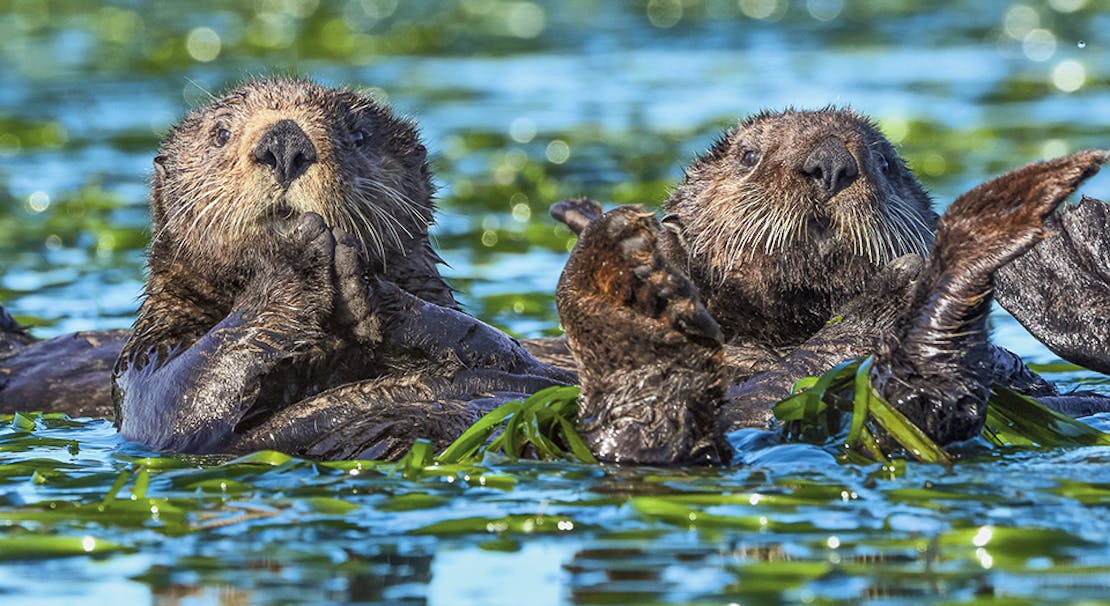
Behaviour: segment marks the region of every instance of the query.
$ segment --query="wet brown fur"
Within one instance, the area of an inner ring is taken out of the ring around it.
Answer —
[[[576,359],[582,391],[579,400],[579,429],[597,458],[610,462],[648,464],[726,464],[732,454],[717,423],[717,413],[727,382],[718,326],[697,301],[695,288],[660,252],[656,239],[665,236],[653,214],[634,207],[622,207],[587,225],[555,293],[568,342]]]
[[[689,271],[709,311],[721,324],[726,340],[779,348],[799,345],[823,325],[837,308],[859,293],[868,279],[891,260],[907,253],[925,254],[932,244],[935,218],[930,199],[888,141],[868,119],[848,110],[829,108],[817,111],[764,112],[748,119],[724,135],[686,170],[685,177],[662,208],[676,223],[684,241],[685,251],[671,251],[677,262]],[[830,137],[839,138],[855,160],[859,174],[846,187],[829,195],[802,168],[817,142]],[[749,167],[744,159],[750,153],[757,154],[757,161]]]
[[[367,98],[350,91],[327,88],[305,80],[269,79],[244,83],[206,107],[189,113],[167,136],[155,161],[156,168],[151,189],[152,240],[149,249],[150,275],[131,344],[124,355],[154,343],[167,344],[196,338],[227,315],[257,271],[268,259],[281,256],[293,218],[308,211],[322,216],[326,224],[344,229],[357,240],[368,272],[391,280],[428,301],[455,307],[452,292],[437,272],[440,259],[430,246],[427,232],[432,220],[434,191],[426,161],[426,153],[414,124]],[[314,144],[318,157],[285,191],[265,167],[251,159],[251,151],[265,132],[280,120],[293,120]],[[352,135],[360,130],[368,142],[360,147]],[[222,146],[216,140],[222,128],[231,134]]]
[[[986,324],[996,271],[1045,236],[1044,219],[1107,159],[1104,152],[1086,152],[1018,169],[967,192],[951,205],[938,226],[927,195],[873,124],[849,111],[827,109],[814,112],[763,113],[728,133],[692,165],[664,207],[663,228],[633,206],[602,213],[598,204],[578,199],[557,204],[552,213],[581,234],[560,281],[556,300],[583,386],[584,412],[608,422],[595,434],[583,433],[593,448],[621,441],[610,451],[658,462],[659,444],[712,443],[713,432],[768,423],[771,404],[787,396],[796,379],[819,373],[844,360],[876,353],[872,376],[877,389],[942,445],[976,436],[982,427],[990,385],[995,381],[1032,394],[1065,410],[1075,398],[1060,395],[1010,353],[989,344]],[[840,166],[859,169],[854,178],[819,181],[809,166],[812,155],[833,149]],[[699,310],[723,335],[724,345],[674,320],[698,317]],[[667,428],[656,417],[710,420],[702,427],[690,424]],[[665,260],[638,261],[621,252],[630,250],[645,259],[661,254]],[[687,451],[675,446],[675,462],[691,461]],[[612,226],[634,223],[645,234]],[[722,381],[722,367],[727,364],[730,376]],[[1087,410],[1092,396],[1080,394]]]
[[[134,331],[119,357],[113,378],[120,435],[155,449],[182,452],[237,452],[266,447],[311,457],[398,456],[416,437],[448,442],[485,409],[548,386],[566,384],[574,376],[536,361],[514,339],[458,310],[451,292],[438,273],[439,260],[428,241],[432,188],[424,149],[413,124],[361,95],[298,80],[270,79],[247,83],[185,117],[167,138],[157,159],[151,198],[153,235],[149,253],[150,277]]]
[[[968,191],[949,206],[937,227],[937,241],[906,312],[877,353],[874,385],[931,437],[941,443],[970,439],[979,433],[986,414],[986,403],[998,358],[989,345],[986,323],[994,293],[995,272],[1051,234],[1043,223],[1083,181],[1098,172],[1108,153],[1101,151],[1085,151],[1062,158],[1027,165]]]

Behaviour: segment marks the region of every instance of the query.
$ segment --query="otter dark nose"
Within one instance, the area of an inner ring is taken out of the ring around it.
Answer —
[[[835,194],[852,183],[859,174],[858,166],[854,158],[840,138],[834,136],[830,136],[821,140],[814,148],[804,162],[802,168],[803,173],[813,178],[830,196]]]
[[[295,122],[286,119],[278,122],[263,136],[254,149],[253,156],[258,163],[268,166],[282,187],[287,187],[313,163],[317,160],[316,150],[309,138]]]

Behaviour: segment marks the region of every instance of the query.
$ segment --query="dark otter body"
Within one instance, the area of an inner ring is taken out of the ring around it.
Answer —
[[[365,97],[301,81],[265,80],[244,85],[186,118],[168,136],[158,157],[151,195],[153,234],[149,254],[150,276],[138,319],[114,371],[119,428],[123,437],[162,450],[190,452],[237,452],[267,447],[312,456],[395,456],[417,436],[447,442],[492,404],[573,379],[573,375],[539,363],[511,338],[456,310],[450,288],[441,280],[427,234],[432,215],[432,189],[423,147],[413,126]]]
[[[724,430],[766,421],[770,406],[798,376],[817,373],[845,357],[877,352],[875,380],[904,411],[941,440],[958,439],[981,424],[983,387],[991,377],[1050,399],[1055,392],[1012,355],[987,344],[984,324],[992,271],[1034,243],[1043,216],[1103,159],[1095,153],[1008,174],[953,205],[928,263],[913,255],[928,249],[935,219],[919,186],[873,127],[850,114],[839,142],[828,138],[838,112],[815,116],[795,112],[798,129],[769,128],[777,117],[766,114],[726,138],[694,166],[668,205],[664,229],[644,212],[622,207],[597,221],[598,209],[585,202],[566,208],[569,223],[585,229],[560,283],[558,303],[583,383],[581,430],[602,460],[653,463],[715,463],[730,459]],[[151,279],[139,321],[116,368],[121,430],[126,437],[165,450],[238,452],[270,447],[314,457],[394,457],[418,436],[443,446],[492,405],[574,377],[538,362],[512,339],[456,310],[426,239],[432,205],[422,149],[412,127],[361,97],[300,82],[268,81],[247,85],[184,120],[165,144],[152,191]],[[1071,249],[1044,253],[1028,272],[1046,265],[1065,268],[1077,279],[1100,275],[1085,260],[1109,236],[1075,229]],[[34,342],[9,318],[0,318],[0,371],[32,367],[51,342]],[[729,204],[749,201],[782,202],[780,231],[753,207],[751,220],[727,223]],[[96,375],[103,352],[115,353],[120,335],[97,342],[73,368]],[[1091,352],[1057,323],[1041,320],[1042,333],[1063,343],[1061,350]],[[776,188],[739,187],[744,175],[758,175]],[[771,180],[759,169],[761,156],[779,162]],[[546,359],[559,359],[561,348],[535,344]],[[698,215],[698,204],[715,204],[713,217]],[[41,364],[19,381],[48,373]],[[1105,401],[1087,399],[1093,411]]]
[[[886,396],[937,441],[945,443],[974,437],[982,427],[990,383],[999,381],[1072,413],[1110,409],[1110,399],[1095,394],[1063,397],[1012,354],[987,343],[986,324],[995,272],[1045,236],[1041,221],[1106,159],[1102,152],[1090,152],[1016,171],[967,193],[950,207],[933,241],[934,216],[923,191],[884,138],[868,122],[846,111],[763,113],[729,133],[693,165],[666,205],[662,226],[649,213],[622,207],[600,217],[600,207],[583,200],[557,206],[554,213],[582,234],[561,281],[556,299],[572,353],[578,360],[584,418],[607,418],[607,423],[585,436],[596,446],[623,439],[623,447],[611,460],[660,463],[725,460],[718,450],[696,445],[675,454],[673,444],[713,445],[713,437],[734,428],[767,423],[771,404],[787,395],[796,379],[819,373],[848,358],[876,353],[873,379]],[[694,393],[665,388],[679,369],[695,373]],[[663,396],[629,407],[626,394],[635,390]],[[704,421],[659,426],[659,416]],[[1109,241],[1105,232],[1087,234],[1086,244]],[[637,385],[611,385],[630,372]],[[1063,266],[1077,262],[1059,254],[1048,255]]]

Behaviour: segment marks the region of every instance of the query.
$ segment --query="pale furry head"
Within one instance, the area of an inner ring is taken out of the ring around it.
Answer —
[[[695,161],[665,207],[680,222],[691,256],[705,266],[714,283],[758,273],[765,279],[812,281],[816,276],[805,269],[816,265],[825,276],[836,271],[879,267],[906,253],[928,254],[936,218],[929,198],[889,142],[869,120],[849,110],[829,108],[817,111],[764,112],[749,118],[720,138],[705,155]],[[850,154],[855,173],[843,188],[825,188],[804,165],[816,147],[828,141]]]
[[[375,265],[426,246],[428,227],[432,219],[432,187],[424,149],[414,123],[394,116],[389,109],[355,92],[325,87],[306,80],[270,78],[244,83],[202,108],[189,112],[166,138],[156,159],[152,194],[153,248],[164,262],[185,264],[203,270],[206,266],[227,267],[256,252],[263,254],[280,244],[282,231],[301,213],[319,213],[329,226],[342,228],[361,242],[365,256]],[[254,153],[263,137],[282,121],[292,121],[311,143],[315,159],[292,180],[284,184]]]

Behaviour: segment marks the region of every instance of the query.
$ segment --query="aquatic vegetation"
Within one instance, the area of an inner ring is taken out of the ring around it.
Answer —
[[[1107,19],[1098,2],[959,1],[948,10],[911,2],[675,0],[536,2],[530,0],[166,2],[59,2],[12,0],[0,14],[0,301],[42,335],[130,325],[143,278],[147,181],[156,144],[173,120],[213,91],[251,74],[294,72],[365,88],[418,119],[430,144],[440,188],[436,242],[469,311],[522,337],[560,332],[550,297],[573,235],[546,217],[551,202],[584,194],[606,202],[657,205],[689,159],[739,116],[767,107],[847,104],[874,116],[941,205],[985,178],[1025,162],[1089,147],[1106,147],[1110,128],[1098,108],[1110,90]],[[821,444],[784,443],[774,433],[751,430],[732,437],[745,448],[742,465],[724,469],[626,469],[567,461],[513,461],[500,447],[447,463],[425,448],[402,463],[318,463],[265,452],[238,459],[161,456],[121,442],[108,421],[27,414],[0,420],[0,575],[6,600],[227,603],[503,603],[527,595],[532,603],[923,603],[1099,602],[1110,592],[1110,450],[1103,445],[1029,449],[1004,432],[999,439],[1017,446],[985,450],[950,467],[907,460],[839,462]],[[1003,314],[994,314],[995,338],[1065,385],[1107,389],[1107,378],[1056,362]],[[517,416],[518,438],[501,440],[510,453],[528,452],[523,428],[550,427],[549,406],[536,404],[532,422]],[[1110,420],[1095,418],[1089,424],[1107,432]],[[1086,190],[1106,196],[1105,179]],[[840,387],[854,399],[853,375]]]
[[[784,437],[820,444],[839,455],[842,461],[866,461],[889,462],[889,451],[893,445],[898,452],[921,462],[952,465],[952,457],[915,426],[875,390],[869,378],[872,357],[861,361],[849,361],[836,366],[819,377],[808,377],[796,383],[793,395],[774,406],[775,417],[784,423]],[[1055,448],[1085,446],[1110,446],[1110,435],[1066,415],[1050,410],[1033,399],[1001,386],[995,386],[988,401],[987,419],[981,435],[985,443],[1000,447]]]
[[[1110,502],[1107,449],[1033,450],[960,463],[955,474],[941,466],[908,462],[840,465],[814,457],[820,447],[798,444],[763,448],[766,463],[727,469],[619,468],[569,462],[517,462],[489,454],[482,461],[438,462],[426,451],[394,464],[368,461],[312,462],[268,451],[237,458],[160,456],[121,443],[107,422],[31,413],[2,418],[0,461],[0,557],[12,571],[44,565],[80,590],[107,583],[165,597],[186,586],[209,602],[221,586],[257,601],[386,601],[390,595],[425,595],[491,586],[473,580],[512,561],[533,562],[515,577],[496,582],[498,591],[531,591],[553,597],[556,585],[535,585],[534,574],[556,574],[563,589],[588,601],[798,600],[817,594],[835,602],[876,594],[908,603],[934,595],[961,602],[985,593],[998,599],[1055,596],[1096,599],[1105,592],[1110,536],[1103,511]],[[10,595],[29,598],[42,588],[30,576],[6,580]]]

